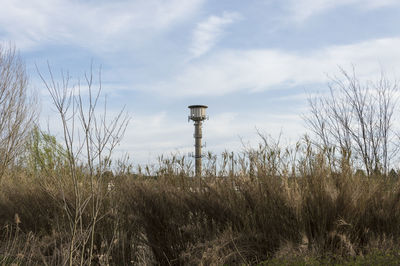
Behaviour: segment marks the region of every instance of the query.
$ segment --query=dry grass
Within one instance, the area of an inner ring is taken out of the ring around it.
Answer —
[[[367,256],[380,249],[381,254],[397,254],[400,237],[400,183],[396,178],[379,175],[366,177],[348,165],[334,171],[325,163],[323,154],[314,152],[305,143],[305,149],[298,149],[295,163],[288,161],[284,152],[271,149],[248,153],[255,165],[239,168],[236,164],[236,171],[224,171],[231,176],[217,176],[211,175],[198,179],[189,176],[177,162],[185,161],[172,158],[164,160],[151,178],[141,174],[120,173],[102,180],[102,202],[96,229],[92,262],[88,260],[88,253],[82,247],[88,237],[86,228],[90,228],[91,216],[91,200],[81,214],[74,252],[74,264],[126,265],[135,264],[189,265],[274,263],[296,261],[304,264],[321,261],[349,262],[354,258]],[[73,184],[68,182],[67,171],[54,171],[60,175],[46,176],[47,171],[34,175],[22,168],[4,177],[0,192],[0,221],[2,237],[0,243],[1,264],[64,264],[69,261],[70,225],[67,218],[66,209],[74,208]],[[90,198],[90,193],[83,169],[81,179],[82,198]],[[114,186],[106,186],[111,180]]]

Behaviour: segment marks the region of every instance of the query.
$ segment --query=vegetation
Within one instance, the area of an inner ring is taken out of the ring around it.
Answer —
[[[245,264],[289,262],[308,264],[327,261],[341,263],[359,262],[375,256],[377,260],[397,261],[400,232],[400,186],[397,178],[380,175],[367,177],[346,168],[341,172],[332,172],[322,154],[313,151],[309,142],[300,144],[296,174],[282,167],[281,163],[273,167],[275,158],[279,161],[284,158],[275,156],[283,151],[266,149],[258,150],[253,175],[243,169],[231,176],[209,176],[199,179],[193,178],[182,172],[177,160],[171,159],[153,173],[157,178],[149,178],[144,175],[121,173],[107,175],[107,182],[96,181],[100,186],[102,201],[98,211],[91,262],[103,264]],[[1,251],[2,263],[11,262],[26,264],[64,264],[72,260],[72,264],[89,264],[90,231],[93,223],[92,200],[87,200],[87,206],[80,209],[72,255],[70,251],[72,224],[69,215],[69,209],[74,210],[75,198],[74,186],[67,169],[59,168],[54,177],[44,175],[40,177],[25,171],[15,172],[6,176],[2,185],[0,202],[2,231]],[[82,168],[78,185],[81,190],[82,199],[92,199],[90,181]]]
[[[81,85],[70,86],[68,75],[58,84],[49,67],[49,78],[41,76],[51,95],[63,126],[64,142],[57,142],[55,138],[34,126],[23,142],[25,148],[3,174],[0,189],[0,264],[35,265],[107,265],[158,264],[167,265],[252,264],[271,265],[292,264],[305,265],[328,264],[362,265],[368,263],[386,265],[399,263],[400,225],[400,183],[397,170],[391,169],[394,162],[388,154],[394,144],[387,127],[382,126],[388,137],[386,141],[376,143],[380,135],[365,137],[360,147],[351,132],[358,134],[357,119],[336,131],[331,126],[328,138],[322,138],[316,123],[310,123],[317,134],[315,140],[305,137],[292,146],[283,147],[279,142],[262,135],[258,148],[247,147],[239,154],[225,152],[220,156],[209,153],[204,162],[203,177],[194,179],[191,163],[184,157],[172,156],[168,158],[161,157],[157,167],[140,167],[135,171],[125,162],[112,167],[111,154],[123,135],[128,119],[122,111],[115,119],[108,120],[105,113],[98,117],[97,106],[100,101],[101,81],[95,90],[92,71],[84,78],[89,92],[87,97],[79,93]],[[349,146],[341,145],[346,138],[336,138],[335,132],[344,132],[351,137]],[[314,107],[309,122],[323,121]],[[73,86],[78,93],[68,91]],[[363,147],[371,147],[364,153]],[[346,107],[340,110],[354,110]]]
[[[0,46],[0,154],[0,184],[3,175],[8,169],[10,165],[14,164],[17,158],[23,151],[24,141],[33,125],[37,116],[37,112],[35,104],[36,101],[34,97],[29,95],[27,91],[28,79],[26,72],[24,63],[17,53],[15,49],[11,47],[7,48]]]

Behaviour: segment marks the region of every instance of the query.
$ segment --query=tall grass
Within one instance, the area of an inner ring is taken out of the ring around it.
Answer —
[[[91,233],[87,230],[92,222],[92,200],[87,200],[87,207],[81,209],[73,252],[73,264],[127,265],[136,264],[188,265],[197,264],[254,264],[299,257],[303,260],[337,261],[350,260],[357,256],[367,256],[378,249],[384,253],[396,252],[400,243],[400,185],[395,172],[390,177],[379,173],[368,177],[354,167],[351,162],[338,159],[340,167],[333,168],[328,164],[323,150],[315,150],[306,138],[293,147],[283,147],[264,138],[259,147],[247,150],[240,154],[224,153],[217,160],[213,154],[205,163],[204,176],[200,178],[192,178],[192,169],[186,158],[160,158],[160,165],[151,171],[120,171],[114,174],[108,172],[99,184],[102,202],[97,218],[92,255],[83,248]],[[23,167],[9,171],[0,188],[0,224],[1,228],[0,251],[0,264],[65,264],[70,262],[70,225],[66,210],[74,211],[74,185],[61,163],[57,169],[36,168],[34,172]],[[77,173],[83,199],[91,199],[90,181],[86,176],[85,165]]]

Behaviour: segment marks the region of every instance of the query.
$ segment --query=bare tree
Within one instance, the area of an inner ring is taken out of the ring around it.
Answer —
[[[0,182],[4,173],[7,168],[23,150],[27,136],[34,123],[35,119],[37,118],[36,99],[28,94],[28,78],[24,63],[16,51],[15,47],[4,47],[0,46]]]
[[[329,85],[329,95],[308,98],[311,111],[311,115],[305,118],[309,127],[315,134],[318,140],[316,144],[325,151],[331,166],[336,168],[339,157],[341,165],[353,162],[361,164],[365,170],[368,176],[377,172],[387,174],[397,146],[393,142],[397,135],[392,126],[393,122],[393,115],[397,102],[397,94],[398,87],[396,82],[391,83],[382,72],[380,78],[377,82],[368,81],[362,82],[357,78],[354,67],[350,73],[341,68],[341,78],[335,77]]]
[[[70,85],[70,77],[68,73],[63,73],[59,83],[55,78],[49,65],[48,70],[49,75],[47,79],[38,71],[43,82],[50,94],[60,118],[69,168],[69,178],[73,186],[74,200],[73,206],[69,206],[65,197],[63,205],[70,223],[71,237],[68,259],[70,265],[79,264],[92,264],[96,225],[99,219],[101,209],[105,196],[104,185],[106,173],[109,169],[111,162],[111,155],[123,136],[129,120],[129,116],[123,109],[111,119],[107,119],[107,108],[105,99],[102,113],[98,113],[101,91],[101,70],[97,80],[91,68],[89,73],[85,75],[85,81],[83,85],[78,81],[75,85]],[[91,222],[87,227],[83,227],[82,216],[88,206],[90,206]],[[86,195],[82,186],[82,165],[86,170],[84,183],[90,186],[90,194]],[[87,89],[88,95],[83,95],[82,88]],[[60,188],[64,194],[64,189],[61,184]]]

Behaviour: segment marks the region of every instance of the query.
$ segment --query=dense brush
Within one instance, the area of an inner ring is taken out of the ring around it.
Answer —
[[[333,169],[327,164],[323,152],[313,152],[306,142],[304,149],[298,149],[296,162],[289,162],[288,152],[270,149],[248,152],[247,157],[237,156],[248,161],[246,168],[236,164],[225,163],[229,170],[218,169],[221,175],[211,175],[216,164],[210,164],[210,169],[204,169],[209,175],[199,178],[191,177],[190,166],[184,172],[184,158],[163,158],[152,174],[122,172],[114,175],[109,172],[105,178],[98,179],[102,201],[95,234],[92,263],[121,265],[126,264],[250,264],[274,262],[299,258],[304,261],[311,257],[321,262],[327,259],[341,261],[376,252],[378,247],[384,254],[396,251],[400,241],[400,185],[396,176],[386,176],[378,173],[368,177],[348,164],[344,167]],[[11,172],[2,181],[0,196],[0,220],[2,237],[0,249],[2,263],[63,264],[69,260],[70,226],[66,211],[74,206],[73,184],[64,180],[68,180],[68,171],[60,171],[59,175],[49,176],[45,171],[35,174],[20,170]],[[89,263],[82,247],[88,237],[87,229],[91,221],[91,201],[87,200],[87,207],[82,209],[74,252],[75,263]],[[78,186],[83,188],[88,186],[83,169]],[[92,192],[88,189],[82,189],[79,197],[90,199]],[[255,163],[250,168],[249,161]]]

